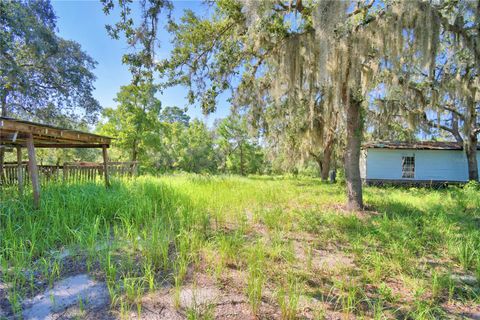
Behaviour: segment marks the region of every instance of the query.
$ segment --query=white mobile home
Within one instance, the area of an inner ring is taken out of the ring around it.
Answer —
[[[367,184],[388,183],[447,183],[449,182],[460,183],[468,181],[468,168],[466,156],[462,144],[451,142],[418,142],[410,143],[388,142],[371,142],[363,145],[360,162],[361,179]],[[477,157],[480,167],[480,151],[477,151]]]

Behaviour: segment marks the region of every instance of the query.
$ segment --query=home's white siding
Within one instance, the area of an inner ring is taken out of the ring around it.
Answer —
[[[477,152],[477,165],[478,171],[480,174],[480,150],[478,151]]]
[[[365,179],[366,177],[366,167],[367,163],[366,160],[367,154],[367,150],[361,150],[360,161],[360,175],[361,179]]]
[[[458,181],[468,181],[468,167],[465,152],[458,150],[411,150],[389,149],[381,149],[369,148],[366,153],[366,164],[364,171],[363,179],[409,180]],[[415,179],[402,179],[402,156],[415,156]],[[480,152],[477,152],[477,159],[480,159]]]

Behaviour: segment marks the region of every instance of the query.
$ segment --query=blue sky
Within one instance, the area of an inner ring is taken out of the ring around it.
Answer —
[[[106,32],[104,25],[115,22],[115,17],[107,16],[103,13],[101,4],[99,0],[91,1],[51,1],[56,13],[58,32],[61,37],[80,43],[83,49],[99,63],[94,71],[97,77],[94,95],[103,107],[115,107],[114,99],[121,85],[129,84],[131,77],[127,67],[121,63],[122,55],[127,51],[128,47],[124,41],[111,39]],[[159,97],[163,106],[175,106],[183,107],[187,106],[186,95],[186,88],[176,87],[166,91]],[[211,125],[215,119],[227,116],[230,109],[224,98],[218,102],[217,112],[207,117],[203,116],[198,106],[188,106],[188,112],[191,117],[202,119]],[[205,14],[205,9],[200,1],[173,1],[174,5],[173,15],[177,18],[181,16],[184,9],[191,9],[200,14]],[[160,58],[168,57],[171,46],[168,33],[162,29],[159,34],[160,44],[157,54]]]

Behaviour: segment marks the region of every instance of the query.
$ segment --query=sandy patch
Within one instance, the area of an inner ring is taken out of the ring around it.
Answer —
[[[192,282],[187,284],[181,288],[179,293],[175,292],[175,287],[166,287],[149,294],[142,298],[142,313],[140,318],[146,320],[167,319],[171,320],[184,319],[193,314],[200,318],[231,319],[254,319],[247,301],[245,297],[241,294],[219,287],[211,278],[204,274],[196,274],[193,277]],[[130,318],[135,319],[139,319],[138,315],[132,311]],[[174,297],[178,296],[178,302]]]
[[[313,270],[335,271],[345,269],[351,269],[355,267],[354,260],[353,258],[341,252],[332,250],[322,249],[318,249],[311,247],[307,244],[297,241],[293,242],[295,255],[298,260],[299,266],[307,266],[310,264]]]
[[[108,309],[109,299],[108,291],[105,284],[96,281],[85,274],[81,274],[66,278],[54,284],[53,288],[49,289],[42,293],[30,299],[25,300],[23,304],[24,307],[23,314],[24,319],[39,320],[44,319],[46,320],[64,317],[72,317],[76,315],[80,316],[93,310],[98,309]]]
[[[464,319],[471,319],[480,320],[480,304],[471,305],[473,304],[466,304],[459,302],[453,301],[449,303],[445,303],[442,307],[449,315],[459,318]]]

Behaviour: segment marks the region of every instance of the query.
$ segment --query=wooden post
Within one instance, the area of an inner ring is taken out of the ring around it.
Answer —
[[[23,195],[23,175],[22,156],[21,147],[19,146],[18,145],[16,149],[17,151],[17,175],[18,189],[20,197],[24,196]]]
[[[103,160],[103,164],[105,183],[106,187],[110,187],[109,177],[108,170],[108,157],[107,146],[105,145],[102,146]]]
[[[40,208],[40,188],[38,172],[38,168],[36,160],[35,148],[34,146],[33,135],[30,133],[27,138],[26,144],[27,144],[28,155],[29,159],[28,164],[33,193],[34,206],[35,210]]]

